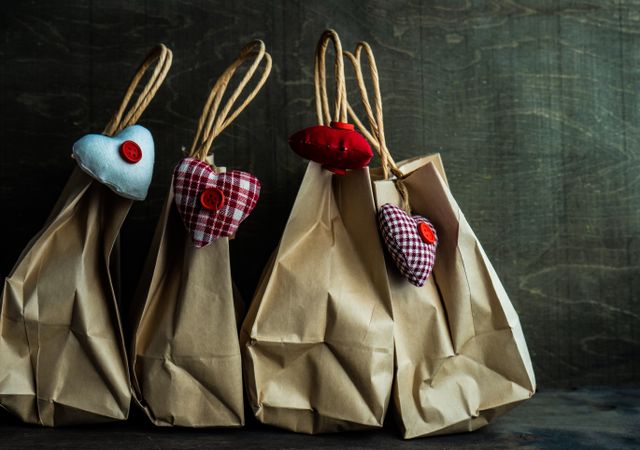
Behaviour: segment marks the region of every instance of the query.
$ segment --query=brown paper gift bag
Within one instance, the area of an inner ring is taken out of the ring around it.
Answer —
[[[393,327],[383,253],[377,230],[374,204],[368,168],[350,171],[345,175],[335,175],[310,161],[279,245],[264,272],[241,331],[245,377],[251,407],[259,421],[299,432],[316,433],[381,426],[390,396],[393,366]],[[336,113],[333,120],[346,123],[346,94],[340,41],[334,31],[329,30],[321,37],[316,54],[316,102],[319,124],[331,122],[324,83],[324,54],[330,38],[336,50]]]
[[[380,153],[383,167],[372,173],[377,208],[388,202],[427,218],[435,225],[439,240],[434,271],[424,286],[417,287],[409,283],[400,273],[391,258],[387,257],[387,270],[393,307],[396,369],[393,390],[394,406],[405,438],[476,430],[517,404],[531,397],[535,391],[535,379],[531,362],[518,317],[494,269],[448,188],[440,156],[436,154],[404,161],[396,166],[385,144],[382,109],[377,70],[372,52],[367,43],[359,43],[354,54],[345,54],[354,66],[361,96],[371,130],[370,134],[349,108],[352,117]],[[367,53],[374,92],[374,110],[370,105],[360,63],[362,49]]]
[[[137,295],[142,308],[133,342],[132,376],[137,398],[153,423],[161,426],[219,427],[244,425],[244,413],[241,360],[238,336],[236,306],[230,268],[228,237],[223,237],[201,248],[195,248],[174,202],[174,181],[172,183],[154,238],[143,277]],[[205,162],[213,141],[249,103],[265,83],[271,69],[271,59],[262,41],[254,41],[245,47],[239,56],[216,82],[205,106],[189,156]],[[237,69],[248,59],[253,63],[221,112],[216,114],[227,86]],[[261,77],[252,91],[238,108],[229,115],[232,106],[263,60],[265,64]],[[218,173],[224,172],[224,168],[216,168]],[[213,164],[210,156],[207,164]]]
[[[0,404],[26,422],[49,426],[101,422],[128,418],[131,393],[126,356],[115,293],[112,252],[122,224],[133,201],[120,196],[76,167],[44,227],[27,246],[5,282],[2,300],[2,320],[0,324]],[[171,64],[171,52],[162,44],[149,54],[132,80],[119,109],[103,133],[111,136],[128,126],[136,123],[162,83]],[[136,102],[124,116],[125,109],[144,73],[155,62],[154,70]]]

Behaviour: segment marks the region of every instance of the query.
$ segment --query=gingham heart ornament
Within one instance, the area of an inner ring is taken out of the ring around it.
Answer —
[[[425,284],[434,267],[438,239],[435,227],[424,217],[417,215],[411,216],[397,206],[388,203],[383,205],[378,212],[379,225],[383,239],[391,257],[401,273],[411,283],[419,287]]]
[[[176,205],[186,228],[190,233],[195,247],[203,247],[222,237],[233,236],[242,221],[249,215],[256,205],[259,197],[261,184],[257,178],[246,172],[234,170],[228,172],[216,173],[210,165],[197,159],[189,157],[182,160],[176,167],[174,171],[174,197]]]

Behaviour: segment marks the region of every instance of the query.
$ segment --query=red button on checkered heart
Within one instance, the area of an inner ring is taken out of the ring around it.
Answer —
[[[222,173],[215,173],[209,164],[194,158],[184,158],[174,170],[174,198],[187,230],[191,233],[193,242],[196,247],[204,247],[219,238],[233,235],[242,221],[249,215],[254,208],[258,200],[260,192],[260,183],[258,179],[249,173],[235,170]],[[224,201],[203,204],[202,199],[204,191],[221,193]]]
[[[406,277],[410,283],[420,287],[425,284],[433,268],[438,240],[435,228],[426,218],[417,215],[411,216],[397,206],[390,204],[383,204],[378,213],[379,226],[388,251],[402,275]]]

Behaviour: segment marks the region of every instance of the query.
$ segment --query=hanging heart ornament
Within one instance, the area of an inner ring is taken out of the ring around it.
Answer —
[[[154,143],[151,133],[145,128],[139,125],[131,125],[113,136],[94,134],[85,135],[73,145],[73,156],[82,170],[120,195],[133,200],[145,200],[153,174],[154,158]]]
[[[232,236],[236,231],[242,221],[249,215],[256,205],[260,194],[260,183],[258,179],[249,173],[236,170],[220,173],[216,173],[210,165],[200,160],[190,157],[182,160],[174,170],[174,197],[177,208],[182,218],[186,228],[190,233],[195,247],[203,247],[220,238]]]
[[[298,131],[289,138],[289,144],[294,151],[305,158],[319,163],[326,169],[340,175],[345,174],[347,170],[359,169],[367,166],[373,155],[370,145],[364,137],[356,131],[353,124],[338,122],[331,122],[330,126],[317,125]]]
[[[434,267],[438,239],[435,227],[424,217],[417,215],[411,216],[397,206],[388,203],[379,208],[378,219],[380,228],[383,239],[391,257],[402,275],[407,278],[409,282],[419,287],[425,284]]]

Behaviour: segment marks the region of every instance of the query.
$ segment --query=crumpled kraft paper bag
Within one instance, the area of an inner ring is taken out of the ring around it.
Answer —
[[[393,372],[393,327],[389,294],[368,169],[359,169],[338,177],[312,161],[308,167],[280,243],[264,273],[240,333],[248,398],[255,414],[261,422],[305,433],[315,433],[382,426],[390,395]]]
[[[447,186],[440,158],[438,154],[400,162],[400,170],[408,176],[404,179],[414,213],[427,217],[437,229],[439,241],[433,274],[425,285],[419,288],[407,282],[388,258],[387,263],[393,307],[396,365],[393,393],[395,409],[405,438],[476,430],[517,404],[531,397],[535,391],[535,379],[531,362],[518,317],[495,271]],[[373,181],[377,206],[387,203],[400,204],[400,198],[392,181]]]
[[[132,361],[132,378],[139,402],[155,425],[166,426],[212,427],[217,426],[233,427],[244,425],[244,415],[241,359],[238,335],[236,308],[241,309],[231,278],[228,238],[222,238],[203,248],[194,247],[175,206],[172,186],[158,224],[138,295],[143,308],[134,338]]]
[[[44,227],[32,240],[23,252],[4,285],[0,336],[0,404],[26,422],[48,426],[100,422],[127,418],[131,394],[125,350],[109,267],[115,241],[132,202],[117,195],[76,167]]]

